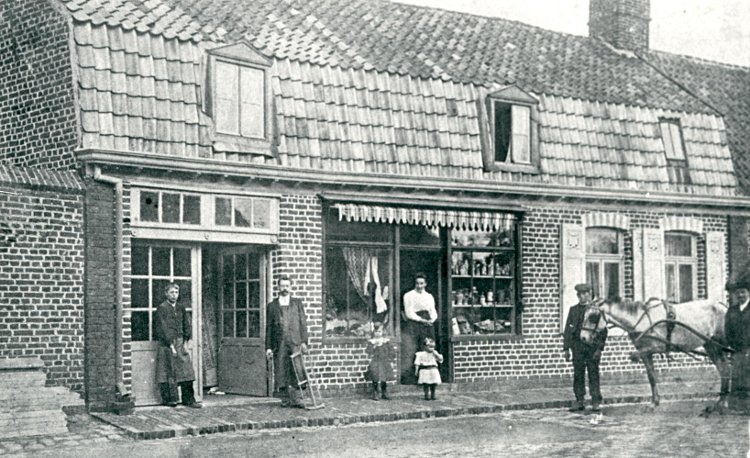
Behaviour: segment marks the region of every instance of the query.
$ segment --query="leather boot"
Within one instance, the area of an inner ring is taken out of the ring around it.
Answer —
[[[381,382],[380,386],[381,388],[381,398],[384,400],[390,400],[390,398],[387,393],[387,383],[385,382]]]
[[[376,401],[379,399],[378,386],[378,382],[372,382],[372,388],[371,399]]]
[[[577,412],[585,410],[584,402],[579,400],[575,401],[574,401],[569,409],[570,412]]]

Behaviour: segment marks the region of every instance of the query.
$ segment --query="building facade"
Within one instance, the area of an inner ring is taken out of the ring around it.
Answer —
[[[265,357],[265,304],[275,296],[275,282],[282,274],[292,277],[294,294],[305,303],[311,342],[311,374],[329,392],[351,392],[365,386],[366,342],[376,321],[399,343],[399,384],[409,385],[414,355],[403,320],[402,299],[418,273],[424,273],[439,314],[435,328],[443,378],[459,389],[490,388],[496,384],[565,383],[572,369],[561,357],[561,330],[569,307],[575,304],[574,284],[592,282],[597,296],[640,300],[656,296],[678,303],[702,298],[724,301],[724,285],[732,269],[733,249],[747,239],[747,200],[735,163],[744,150],[734,138],[745,138],[737,124],[728,125],[724,111],[655,65],[648,51],[648,26],[607,30],[606,2],[592,1],[592,37],[567,36],[513,22],[383,2],[256,2],[240,15],[221,14],[220,7],[187,0],[148,6],[135,2],[50,2],[42,4],[63,26],[43,30],[69,45],[58,50],[69,60],[69,92],[60,92],[75,114],[75,148],[62,148],[73,159],[31,164],[4,154],[18,165],[77,169],[85,178],[80,211],[85,269],[79,296],[85,304],[85,377],[66,386],[83,391],[90,409],[106,409],[116,395],[116,381],[133,393],[139,406],[159,403],[154,377],[153,317],[167,283],[177,282],[194,319],[191,350],[200,388],[214,386],[228,392],[267,397]],[[625,335],[610,336],[603,360],[604,379],[643,377],[640,366],[628,361],[631,344]],[[712,366],[678,356],[668,370],[702,376]],[[648,1],[630,2],[647,13],[625,16],[648,22]],[[21,2],[13,14],[26,16],[34,2]]]

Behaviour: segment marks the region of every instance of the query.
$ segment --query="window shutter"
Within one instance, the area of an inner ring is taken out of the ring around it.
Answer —
[[[725,293],[724,289],[726,276],[725,241],[724,233],[720,232],[708,232],[706,235],[706,245],[707,295],[709,299],[725,301]]]
[[[653,297],[664,298],[665,294],[664,277],[664,237],[662,229],[647,229],[643,229],[642,252],[643,267],[642,272],[643,298],[646,299]]]
[[[578,302],[576,292],[574,288],[576,284],[585,282],[585,233],[582,225],[566,223],[563,223],[561,227],[561,252],[560,267],[561,271],[560,280],[561,321],[560,326],[561,332],[563,332],[569,309]]]
[[[637,301],[642,301],[646,299],[644,296],[643,281],[643,229],[639,228],[632,230],[632,235],[633,245],[632,249],[633,255],[633,270],[632,274],[633,278],[633,299]]]

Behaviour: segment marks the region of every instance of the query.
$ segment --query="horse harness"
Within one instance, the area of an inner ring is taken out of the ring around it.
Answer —
[[[664,343],[666,343],[666,356],[669,360],[669,352],[676,348],[672,343],[672,334],[676,325],[676,312],[673,304],[657,298],[653,297],[646,301],[644,311],[633,326],[628,328],[620,323],[616,325],[626,331],[634,344],[635,344],[644,336],[656,338],[655,337],[646,335],[657,325],[662,322],[666,322],[666,327],[667,335]],[[654,322],[651,316],[651,310],[664,306],[666,318],[662,320]],[[635,331],[639,325],[647,317],[650,326],[645,330],[641,332]],[[605,316],[605,321],[609,320]]]

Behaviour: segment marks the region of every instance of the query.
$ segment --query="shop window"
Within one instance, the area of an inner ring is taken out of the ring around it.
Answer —
[[[201,217],[201,196],[179,192],[149,191],[142,190],[139,194],[139,210],[140,221],[145,222],[156,222],[178,224],[199,225]]]
[[[388,330],[392,329],[390,317],[392,265],[392,250],[365,246],[329,246],[326,251],[326,269],[327,283],[326,288],[325,331],[327,337],[369,337],[374,322],[388,322]]]
[[[510,228],[500,231],[478,231],[450,230],[451,247],[450,270],[450,299],[452,315],[451,326],[453,336],[479,334],[517,334],[517,317],[518,301],[517,254],[515,248],[515,231]]]
[[[622,233],[618,230],[606,228],[587,228],[585,236],[586,246],[585,262],[586,270],[586,280],[593,288],[594,297],[606,298],[622,297],[623,291],[624,253]]]
[[[187,248],[146,244],[134,242],[132,247],[131,256],[131,327],[132,341],[148,341],[153,340],[153,320],[156,309],[165,299],[164,289],[169,283],[174,282],[180,286],[180,295],[179,302],[184,305],[190,310],[192,281],[191,276],[191,249]]]
[[[691,301],[697,297],[697,283],[696,279],[698,262],[696,245],[697,245],[696,237],[690,234],[675,232],[666,232],[665,237],[665,278],[667,298],[670,302],[679,303]]]

